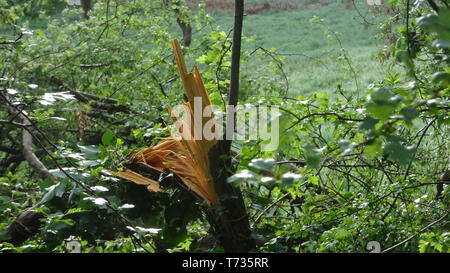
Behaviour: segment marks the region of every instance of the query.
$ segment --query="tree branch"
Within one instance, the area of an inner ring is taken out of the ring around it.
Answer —
[[[28,163],[39,175],[43,179],[50,177],[55,183],[56,181],[55,177],[53,177],[45,166],[36,155],[33,150],[33,138],[27,127],[33,126],[30,119],[25,113],[12,106],[11,99],[5,94],[1,93],[1,97],[5,100],[6,104],[6,108],[10,114],[19,118],[23,122],[14,124],[22,127],[22,152],[25,158]]]
[[[448,212],[435,221],[431,223],[423,228],[418,232],[414,234],[402,241],[382,251],[382,253],[388,252],[402,245],[411,240],[429,228],[437,224],[446,218],[450,213]]]
[[[439,13],[439,9],[438,5],[433,1],[435,0],[427,0],[428,3],[431,7],[436,13]]]
[[[17,42],[23,37],[23,33],[21,32],[17,38],[13,40],[0,41],[1,46],[2,45],[9,44],[13,44]]]
[[[117,100],[111,98],[105,97],[107,98],[101,98],[95,95],[84,92],[72,90],[68,91],[79,101],[83,103],[87,103],[91,104],[94,108],[105,110],[109,112],[120,112],[129,113],[131,112],[128,106],[124,105],[119,105]]]

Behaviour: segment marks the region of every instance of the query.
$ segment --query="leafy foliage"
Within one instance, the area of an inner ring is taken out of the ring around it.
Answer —
[[[41,9],[32,9],[30,1],[0,1],[0,89],[2,101],[7,100],[30,117],[35,144],[34,151],[55,179],[39,177],[21,155],[23,125],[4,107],[0,108],[0,252],[67,252],[68,241],[79,240],[83,252],[153,252],[222,251],[207,223],[208,215],[204,205],[181,188],[168,189],[166,193],[148,193],[143,187],[122,181],[108,173],[108,169],[124,169],[129,163],[121,160],[133,151],[156,143],[169,132],[165,103],[182,100],[169,43],[171,38],[180,36],[172,11],[163,6],[163,1],[97,1],[89,18],[84,20],[80,8],[66,6],[65,1],[39,1]],[[276,151],[262,151],[258,140],[234,141],[236,173],[227,180],[242,189],[258,250],[268,252],[365,252],[368,241],[380,241],[382,250],[408,252],[449,252],[449,217],[450,188],[443,185],[440,177],[449,167],[449,156],[450,34],[450,11],[444,5],[437,14],[421,1],[407,7],[399,1],[390,1],[397,12],[391,17],[404,19],[392,33],[386,31],[395,19],[389,17],[380,25],[387,35],[397,35],[397,42],[379,51],[392,53],[386,77],[374,82],[363,91],[339,86],[334,94],[313,90],[308,96],[288,97],[282,71],[283,58],[278,58],[275,50],[243,50],[243,62],[252,62],[256,53],[269,68],[262,74],[243,73],[240,104],[271,105],[280,107],[280,144]],[[183,48],[190,61],[198,61],[213,103],[226,107],[231,43],[227,33],[211,25],[204,8],[186,10],[186,17],[198,31],[190,48]],[[8,224],[26,208],[39,203],[38,211],[44,215],[40,232],[20,245],[9,244]],[[338,57],[353,79],[351,56],[343,49]],[[324,26],[333,41],[339,43],[339,39],[325,21],[313,17],[312,22]],[[435,197],[439,185],[443,186],[440,199]],[[253,38],[246,38],[247,46],[253,42]]]

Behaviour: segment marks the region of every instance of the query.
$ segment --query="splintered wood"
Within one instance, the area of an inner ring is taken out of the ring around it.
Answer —
[[[194,119],[195,111],[203,111],[206,107],[211,106],[210,100],[197,67],[198,66],[194,66],[194,72],[188,72],[186,66],[179,42],[173,39],[172,44],[176,61],[187,100],[184,104],[190,113],[191,122],[185,122],[175,115],[171,115],[174,122],[182,123],[183,135],[190,134],[188,137],[176,138],[171,136],[164,139],[156,145],[131,154],[127,157],[137,163],[145,164],[161,172],[166,168],[180,177],[183,183],[192,191],[205,200],[208,205],[214,205],[219,204],[219,199],[217,194],[214,189],[213,180],[210,170],[210,163],[208,155],[209,151],[217,142],[216,138],[211,140],[207,140],[202,137],[199,140],[194,138],[195,126],[202,126],[196,129],[201,131],[204,125],[209,122],[215,122],[215,118],[213,114],[209,117],[201,117],[201,124],[195,124]],[[138,184],[146,185],[148,190],[154,192],[158,192],[162,191],[158,182],[149,178],[143,176],[131,170],[127,170],[114,173],[120,177]],[[194,109],[194,98],[201,99],[201,109]],[[172,112],[171,107],[166,105],[170,115]]]

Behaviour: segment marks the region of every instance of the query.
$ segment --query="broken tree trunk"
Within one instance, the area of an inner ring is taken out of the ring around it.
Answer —
[[[217,216],[211,220],[215,221],[210,225],[215,225],[218,230],[216,235],[224,248],[224,252],[239,253],[246,253],[256,249],[256,244],[251,235],[251,231],[243,198],[240,188],[233,186],[227,182],[228,177],[232,175],[231,168],[231,157],[224,153],[223,146],[218,144],[211,149],[210,158],[215,159],[211,161],[211,168],[214,179],[215,190],[221,198],[220,207],[211,209],[216,211],[212,215]]]
[[[182,134],[178,136],[171,136],[164,139],[156,145],[131,154],[127,158],[135,163],[139,163],[163,173],[166,169],[178,175],[186,187],[204,200],[209,205],[215,205],[219,204],[219,199],[214,189],[213,181],[210,170],[210,162],[208,155],[211,148],[217,143],[216,139],[209,140],[203,139],[194,139],[195,131],[202,128],[207,123],[213,123],[212,127],[215,127],[215,119],[213,114],[209,117],[201,119],[198,125],[194,121],[194,116],[197,111],[203,112],[203,109],[211,105],[209,98],[207,94],[197,67],[194,67],[194,72],[188,72],[184,60],[179,42],[175,39],[172,43],[174,50],[177,64],[187,100],[183,105],[187,111],[188,116],[187,120],[180,116],[167,105],[167,108],[172,117],[173,121],[181,125]],[[156,192],[161,191],[158,182],[151,178],[143,176],[131,170],[127,170],[116,173],[118,176],[136,183],[147,185],[148,190]],[[196,98],[201,100],[201,104],[197,110],[194,106]]]
[[[208,117],[201,116],[200,123],[194,119],[197,110],[203,113],[205,108],[211,106],[211,104],[199,72],[195,65],[194,72],[188,72],[185,64],[180,45],[176,39],[172,43],[179,72],[187,101],[184,105],[188,115],[184,119],[168,106],[168,110],[172,117],[173,121],[179,125],[182,132],[178,137],[170,136],[156,145],[131,154],[127,158],[134,163],[138,163],[160,172],[169,171],[177,175],[189,191],[204,200],[209,207],[210,212],[208,219],[215,233],[224,248],[225,252],[248,252],[256,247],[252,238],[244,203],[240,190],[226,182],[230,175],[231,159],[229,155],[229,148],[226,152],[216,139],[195,138],[196,130],[201,129],[208,123],[218,133],[216,121],[213,113]],[[158,182],[151,178],[144,176],[129,169],[115,173],[119,177],[141,184],[146,185],[148,190],[156,192],[162,191]]]
[[[224,137],[219,142],[210,152],[210,159],[216,159],[211,161],[211,169],[214,179],[215,190],[220,197],[223,210],[221,217],[221,235],[220,239],[226,252],[248,252],[256,248],[256,244],[251,235],[251,231],[242,194],[239,188],[233,186],[227,182],[228,177],[233,174],[231,155],[230,153],[232,137],[235,130],[235,111],[229,111],[227,115],[225,135],[231,139]],[[235,6],[234,31],[233,35],[231,72],[230,83],[229,106],[236,106],[238,101],[239,85],[241,39],[243,25],[244,7],[244,0],[235,0]]]

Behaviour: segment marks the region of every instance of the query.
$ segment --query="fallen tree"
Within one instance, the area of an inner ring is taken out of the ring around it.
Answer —
[[[12,99],[9,95],[0,93],[1,96],[5,103],[5,107],[11,116],[16,117],[21,121],[22,133],[22,153],[23,157],[27,162],[31,168],[35,170],[42,179],[50,178],[55,183],[56,179],[49,171],[47,168],[36,155],[33,148],[33,136],[31,132],[32,125],[31,120],[26,113],[18,108],[12,103]],[[9,242],[15,245],[20,244],[38,232],[41,225],[41,220],[45,216],[36,210],[42,205],[39,203],[27,209],[15,218],[6,229],[10,237]]]

